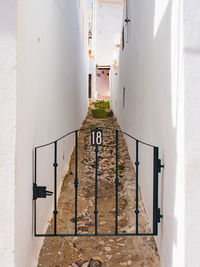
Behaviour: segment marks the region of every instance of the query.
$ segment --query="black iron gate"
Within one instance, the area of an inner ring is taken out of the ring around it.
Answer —
[[[34,235],[38,237],[45,236],[145,236],[158,235],[158,223],[160,223],[160,218],[162,218],[158,204],[158,182],[159,174],[164,166],[159,158],[159,148],[138,140],[127,133],[117,129],[102,127],[96,128],[83,128],[71,132],[58,139],[53,142],[39,146],[35,148],[35,167],[33,189],[34,211]],[[114,132],[115,136],[115,208],[115,225],[113,225],[113,233],[99,233],[98,230],[98,159],[99,147],[103,145],[103,134],[105,130],[110,130]],[[94,213],[94,234],[84,233],[78,233],[77,227],[78,217],[78,189],[79,185],[78,168],[78,137],[79,131],[90,130],[90,145],[94,147],[95,155],[95,190]],[[74,201],[74,229],[73,233],[59,233],[57,227],[57,217],[58,213],[57,202],[58,198],[57,193],[57,174],[58,160],[57,155],[58,147],[57,149],[58,142],[66,137],[74,134],[75,142],[75,162],[74,185],[74,194],[75,192]],[[118,202],[119,186],[118,163],[119,132],[120,133],[127,137],[132,139],[135,143],[135,183],[136,187],[135,202],[135,210],[131,211],[135,213],[135,231],[132,233],[122,233],[118,231]],[[153,177],[153,216],[152,231],[148,232],[140,232],[139,225],[139,169],[140,162],[139,159],[139,148],[140,144],[148,147],[152,149]],[[53,164],[54,172],[54,188],[53,192],[46,190],[46,186],[39,186],[37,182],[37,169],[38,161],[37,156],[39,149],[54,145],[54,160]],[[38,233],[36,228],[37,222],[36,210],[37,206],[37,199],[44,198],[53,195],[54,201],[53,217],[54,225],[53,233]]]

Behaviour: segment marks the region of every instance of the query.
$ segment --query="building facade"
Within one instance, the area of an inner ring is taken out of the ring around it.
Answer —
[[[110,94],[109,83],[109,71],[114,59],[115,52],[116,48],[120,43],[121,29],[121,25],[123,10],[124,0],[94,0],[89,2],[90,6],[89,13],[89,21],[92,21],[89,24],[90,29],[89,44],[90,48],[89,52],[90,60],[90,65],[91,85],[92,97],[100,99],[109,98]]]
[[[200,213],[198,208],[200,187],[199,173],[200,147],[200,127],[197,119],[200,115],[200,95],[199,91],[200,75],[200,63],[199,50],[200,38],[199,31],[194,31],[200,26],[200,1],[192,0],[172,1],[168,0],[148,1],[126,0],[126,5],[124,9],[121,44],[118,69],[111,68],[111,106],[123,130],[134,136],[138,139],[161,148],[160,157],[165,166],[162,176],[159,181],[160,185],[159,205],[163,216],[159,229],[159,234],[156,240],[162,267],[182,266],[193,267],[199,266],[200,260],[199,247],[200,249],[199,233]],[[140,160],[146,162],[139,167],[141,177],[140,184],[144,204],[150,221],[152,221],[152,203],[151,164],[149,152],[140,146]],[[133,158],[135,148],[128,143],[129,151]]]
[[[2,144],[0,150],[2,171],[0,175],[0,210],[0,266],[5,267],[17,266],[18,267],[37,266],[38,255],[43,241],[41,238],[34,238],[33,219],[33,194],[32,190],[34,173],[34,147],[54,140],[72,130],[79,128],[86,115],[88,107],[88,97],[87,93],[88,81],[88,43],[87,34],[88,30],[87,9],[87,1],[72,0],[66,1],[62,0],[54,1],[12,1],[8,0],[0,2],[0,78],[1,104],[1,120],[0,124]],[[53,165],[53,150],[45,151],[39,157],[40,166],[38,172],[38,184],[52,190],[52,171],[47,171],[48,167]],[[58,180],[61,185],[74,144],[74,139],[62,144],[62,150],[58,146],[58,157],[60,161],[58,169]],[[46,230],[48,220],[51,216],[52,198],[37,212],[41,232]]]

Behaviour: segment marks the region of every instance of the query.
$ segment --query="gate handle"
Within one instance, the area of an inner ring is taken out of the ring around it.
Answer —
[[[33,183],[33,200],[36,200],[38,198],[46,198],[48,196],[52,196],[53,192],[46,190],[46,186],[37,186],[37,184],[35,183]]]

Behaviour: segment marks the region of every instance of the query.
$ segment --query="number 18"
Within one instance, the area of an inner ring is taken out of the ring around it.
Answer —
[[[91,145],[94,146],[102,146],[102,130],[92,130],[91,133]]]

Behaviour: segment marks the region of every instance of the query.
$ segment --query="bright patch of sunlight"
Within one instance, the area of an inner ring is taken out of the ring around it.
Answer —
[[[184,115],[180,113],[179,118],[180,122],[179,120],[180,125],[177,131],[177,167],[175,191],[175,201],[174,214],[175,220],[177,224],[175,226],[176,229],[171,229],[171,231],[175,233],[176,231],[176,236],[174,236],[173,251],[173,262],[172,266],[185,266],[185,258],[183,254],[183,251],[185,251],[185,200],[186,196],[185,191],[185,173],[184,162],[185,152],[183,142],[184,144]],[[182,99],[182,105],[184,104]]]
[[[155,38],[159,29],[160,24],[162,20],[166,10],[169,2],[171,1],[169,0],[156,0],[155,3],[155,7],[154,24],[154,38]]]
[[[184,135],[185,137],[185,130],[184,132],[185,126],[184,117],[185,111],[184,113],[185,100],[182,88],[184,88],[184,82],[182,78],[178,88],[178,99],[177,104],[178,102],[177,114],[178,118],[177,123],[177,151],[177,160],[176,177],[175,182],[176,180],[175,191],[175,199],[174,216],[177,223],[176,227],[177,233],[173,247],[173,259],[174,263],[173,266],[185,266],[185,259],[184,255],[182,255],[185,250],[185,211],[186,203],[185,201],[186,197],[185,186],[186,188],[185,181],[185,145],[184,147],[185,140]]]
[[[180,46],[182,42],[180,42],[180,30],[179,19],[180,13],[179,15],[180,9],[179,2],[175,0],[172,4],[171,25],[171,103],[172,121],[173,127],[176,128],[177,126],[177,119],[178,99],[178,95],[179,79],[180,70],[179,53]]]

